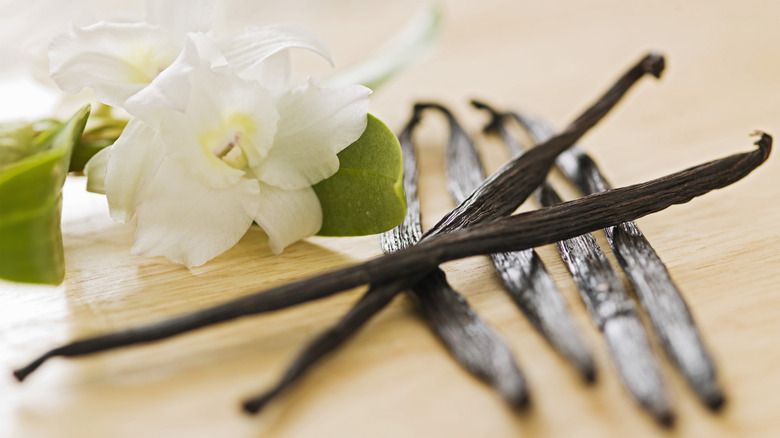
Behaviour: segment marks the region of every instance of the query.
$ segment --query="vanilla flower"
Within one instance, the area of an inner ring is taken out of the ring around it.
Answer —
[[[176,59],[184,47],[187,32],[209,32],[214,24],[215,2],[207,0],[178,1],[172,0],[148,0],[147,5],[147,16],[145,21],[135,22],[110,22],[102,21],[82,29],[71,25],[69,29],[53,39],[49,48],[49,60],[51,76],[61,89],[70,93],[76,93],[85,88],[93,89],[98,100],[112,106],[121,106],[125,100],[147,85]]]
[[[215,41],[201,33],[188,34],[183,53],[151,82],[125,102],[125,109],[133,117],[117,142],[94,157],[86,168],[92,190],[105,191],[113,219],[124,222],[136,219],[135,253],[149,256],[162,255],[188,266],[200,265],[232,247],[255,221],[268,235],[271,249],[278,253],[287,245],[316,233],[321,226],[322,214],[319,202],[311,186],[335,173],[340,165],[336,154],[358,139],[366,127],[369,89],[358,85],[332,89],[322,88],[312,79],[296,87],[288,87],[287,49],[301,46],[300,41],[285,38],[285,29],[261,28],[252,32],[266,37]],[[265,54],[250,61],[233,55],[237,47],[250,47],[253,54]]]
[[[127,99],[147,86],[176,60],[181,53],[188,33],[207,33],[216,41],[221,51],[234,68],[250,77],[262,79],[268,88],[287,89],[287,78],[273,73],[263,76],[270,63],[286,68],[287,55],[284,49],[296,47],[309,49],[322,55],[333,65],[332,57],[323,43],[315,36],[301,28],[285,25],[250,27],[241,35],[214,36],[212,31],[217,11],[215,0],[147,0],[147,19],[136,22],[118,22],[104,21],[82,28],[71,26],[52,40],[48,52],[51,77],[62,90],[74,94],[85,88],[93,89],[97,100],[110,106],[123,107]],[[276,60],[263,63],[272,54]],[[283,81],[277,85],[271,81]]]

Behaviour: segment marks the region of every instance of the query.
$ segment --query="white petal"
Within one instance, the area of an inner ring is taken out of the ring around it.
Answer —
[[[256,83],[242,79],[226,69],[215,71],[202,66],[192,69],[181,79],[190,83],[189,97],[184,114],[174,109],[158,108],[154,114],[159,130],[160,139],[165,145],[166,154],[173,159],[179,160],[195,178],[214,188],[224,188],[234,184],[246,174],[242,166],[234,168],[218,157],[227,144],[237,142],[237,146],[246,159],[246,165],[252,165],[262,160],[272,146],[278,118],[278,114],[270,94]]]
[[[244,177],[245,171],[230,167],[215,156],[198,141],[198,128],[187,115],[173,111],[169,111],[163,114],[160,123],[159,138],[164,148],[166,156],[177,162],[186,169],[190,176],[215,189],[223,189],[234,185]]]
[[[224,66],[227,62],[221,54],[214,41],[206,35],[201,33],[194,33],[187,36],[183,50],[176,60],[165,70],[156,77],[150,84],[127,100],[125,107],[130,114],[145,120],[147,124],[156,128],[161,117],[159,110],[165,110],[174,109],[181,112],[185,111],[188,104],[191,86],[189,78],[189,74],[195,69],[204,69]]]
[[[304,238],[314,235],[322,227],[322,210],[318,199],[313,189],[309,187],[296,190],[285,190],[264,184],[260,181],[260,202],[255,221],[266,233],[269,237],[269,243],[271,250],[277,255],[287,246]]]
[[[190,32],[207,32],[212,29],[217,11],[216,2],[212,0],[147,0],[146,4],[147,16],[147,21],[152,24],[158,25],[176,35],[182,37]]]
[[[233,68],[243,76],[255,80],[268,80],[270,75],[276,73],[279,77],[287,73],[283,71],[274,72],[274,68],[270,70],[262,64],[271,56],[291,48],[304,48],[319,54],[333,64],[333,58],[328,48],[319,38],[302,28],[296,26],[283,24],[261,27],[251,27],[242,35],[224,38],[218,40],[219,47]]]
[[[270,56],[247,72],[240,73],[242,77],[259,82],[262,86],[268,90],[275,99],[290,91],[290,77],[291,65],[289,52],[285,50],[276,53]]]
[[[135,214],[137,194],[144,188],[144,184],[149,180],[157,169],[163,156],[163,147],[153,130],[138,119],[131,119],[118,139],[111,148],[110,158],[106,167],[105,180],[105,190],[111,215],[114,220],[120,222],[128,222]]]
[[[252,169],[259,179],[265,183],[289,190],[310,186],[333,175],[338,169],[339,165],[337,154],[360,137],[367,125],[368,97],[370,90],[364,87],[355,85],[336,89],[320,88],[311,78],[306,84],[281,97],[277,103],[280,118],[273,147],[264,161]]]
[[[258,184],[257,180],[243,179],[236,185],[222,189],[216,189],[203,185],[173,160],[165,159],[139,199],[137,210],[137,225],[133,253],[148,256],[162,255],[188,267],[199,266],[234,246],[250,227],[259,205]]]
[[[65,92],[76,93],[87,86],[94,89],[97,99],[104,103],[114,106],[121,106],[125,100],[148,84],[175,60],[181,49],[182,42],[174,41],[168,33],[156,27],[143,23],[110,23],[102,22],[82,29],[72,27],[67,31],[53,39],[49,49],[50,69],[53,79]]]
[[[199,69],[192,72],[190,76],[192,87],[187,113],[188,117],[199,131],[201,137],[214,133],[222,128],[236,130],[240,137],[241,147],[248,160],[249,166],[253,166],[260,162],[268,153],[272,146],[276,132],[279,115],[272,97],[267,90],[254,81],[245,80],[226,69],[218,71]],[[203,143],[204,138],[198,138]]]
[[[108,164],[111,156],[112,149],[111,145],[101,150],[91,157],[84,167],[84,172],[87,177],[87,191],[94,193],[105,194],[105,181]]]

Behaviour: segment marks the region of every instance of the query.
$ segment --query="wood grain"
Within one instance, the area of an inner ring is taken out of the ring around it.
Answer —
[[[664,431],[631,402],[610,366],[606,345],[589,321],[576,289],[553,247],[538,248],[602,369],[597,385],[588,386],[550,349],[501,290],[500,282],[484,257],[445,264],[449,280],[513,347],[531,385],[533,408],[523,415],[509,410],[498,396],[457,366],[429,332],[410,301],[401,297],[351,341],[256,418],[241,415],[239,401],[273,384],[300,347],[320,330],[334,322],[362,294],[360,289],[295,309],[230,323],[152,345],[75,360],[54,360],[22,385],[15,384],[9,372],[49,348],[89,334],[102,333],[192,311],[274,285],[380,255],[378,237],[308,239],[273,257],[261,232],[253,230],[234,248],[205,266],[189,271],[164,259],[131,257],[132,227],[111,223],[102,197],[85,193],[83,180],[74,177],[66,183],[63,224],[68,272],[64,285],[54,288],[0,283],[0,370],[0,437],[184,436],[287,437],[527,436],[544,437],[774,436],[780,425],[776,413],[780,408],[780,331],[778,283],[780,232],[780,165],[776,157],[738,184],[638,221],[685,296],[720,369],[728,403],[722,413],[710,414],[666,363],[663,370],[679,416],[674,431]],[[593,2],[530,2],[445,0],[445,30],[440,47],[427,62],[404,73],[373,95],[371,111],[397,130],[408,117],[414,100],[435,100],[449,104],[474,135],[483,124],[485,116],[469,108],[468,100],[477,97],[500,106],[522,109],[564,125],[623,69],[650,48],[665,53],[669,65],[662,81],[643,83],[581,142],[616,187],[631,184],[741,150],[754,128],[780,135],[780,4],[769,2],[660,1],[642,5],[612,0]],[[336,1],[312,14],[279,13],[280,19],[299,22],[319,34],[333,49],[340,66],[356,60],[414,11],[414,1],[385,5],[375,0],[355,4]],[[421,199],[426,228],[450,208],[442,166],[446,129],[427,119],[420,130]],[[500,143],[477,136],[487,166],[495,170],[506,157]],[[603,235],[597,236],[603,250],[609,250]]]

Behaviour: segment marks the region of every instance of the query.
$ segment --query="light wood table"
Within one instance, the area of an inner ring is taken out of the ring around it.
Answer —
[[[0,283],[0,436],[17,437],[461,437],[540,437],[777,436],[780,430],[780,277],[780,159],[774,157],[740,183],[638,221],[686,297],[718,363],[729,404],[717,415],[703,408],[666,360],[664,370],[679,415],[675,429],[665,431],[635,406],[618,381],[602,340],[590,322],[573,284],[553,247],[539,249],[596,356],[600,372],[598,384],[588,386],[545,344],[505,294],[485,258],[477,257],[444,265],[452,284],[509,343],[532,386],[533,407],[526,413],[514,413],[489,388],[459,368],[425,326],[408,297],[399,298],[350,341],[254,419],[241,414],[238,401],[272,385],[296,353],[314,335],[331,324],[361,295],[359,289],[289,310],[227,323],[161,342],[75,360],[53,359],[21,386],[11,379],[11,370],[50,348],[74,339],[156,321],[379,255],[378,238],[310,238],[273,257],[262,232],[253,229],[236,247],[201,268],[189,270],[163,259],[130,256],[133,227],[111,223],[103,197],[85,193],[83,179],[73,177],[66,183],[63,225],[68,275],[61,287],[42,287]],[[445,27],[440,47],[426,63],[410,68],[373,95],[371,111],[397,130],[405,123],[414,100],[435,100],[451,106],[479,143],[490,171],[506,159],[499,145],[477,134],[486,116],[468,107],[468,99],[478,97],[503,108],[522,109],[564,126],[605,89],[627,67],[651,48],[667,55],[668,67],[661,81],[643,79],[611,115],[583,139],[582,146],[596,158],[616,187],[639,182],[752,147],[748,133],[758,128],[780,136],[780,3],[767,1],[533,2],[455,0],[444,2]],[[336,2],[320,16],[305,15],[302,21],[325,39],[345,65],[356,60],[415,9],[412,2],[371,12],[381,2]],[[428,227],[452,206],[444,189],[442,148],[446,135],[442,119],[427,116],[419,132],[423,213]]]

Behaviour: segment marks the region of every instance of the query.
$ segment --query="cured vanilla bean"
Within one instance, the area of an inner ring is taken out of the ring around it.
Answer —
[[[771,151],[772,137],[759,131],[756,150],[736,154],[700,165],[648,182],[597,193],[549,207],[508,217],[462,230],[435,236],[406,249],[361,263],[283,285],[205,309],[157,323],[78,341],[50,350],[26,366],[14,371],[15,377],[21,381],[48,359],[57,356],[78,356],[125,346],[154,341],[214,324],[278,309],[324,297],[365,284],[378,284],[399,280],[414,282],[439,265],[450,260],[497,252],[522,250],[548,244],[639,218],[677,204],[685,203],[712,190],[725,187],[745,177],[767,159]]]
[[[491,176],[463,202],[424,234],[423,238],[444,232],[467,227],[475,223],[488,221],[509,215],[520,205],[545,178],[557,155],[565,150],[577,141],[615,106],[632,85],[647,73],[659,79],[665,65],[665,59],[660,55],[651,53],[647,55],[622,76],[617,81],[600,99],[577,118],[562,132],[522,156],[510,161]]]
[[[460,364],[477,377],[493,386],[504,399],[514,408],[523,408],[528,405],[530,400],[526,380],[515,362],[511,351],[501,337],[473,311],[464,298],[450,287],[442,270],[435,268],[412,287],[422,312],[431,328]]]
[[[672,360],[703,403],[716,411],[723,405],[725,398],[718,382],[715,363],[702,340],[691,313],[682,295],[672,279],[663,262],[634,222],[630,221],[614,226],[605,228],[606,237],[619,263],[633,285],[640,303],[647,313],[664,350]],[[568,179],[585,195],[611,189],[611,185],[601,172],[594,160],[576,145],[559,156],[556,163],[562,174]],[[542,142],[553,135],[552,129],[547,124],[516,112],[510,112],[509,115],[525,128],[536,142]]]
[[[439,232],[509,214],[543,181],[549,168],[553,165],[555,155],[573,143],[609,111],[634,83],[646,73],[659,77],[665,61],[660,55],[651,54],[646,56],[625,74],[594,104],[579,117],[561,134],[538,146],[528,153],[509,162],[490,178],[469,198],[440,222],[438,228],[427,233],[431,237]],[[199,328],[245,316],[277,310],[327,296],[359,285],[385,282],[391,279],[378,280],[372,277],[370,262],[368,271],[354,268],[331,272],[318,277],[319,282],[310,288],[304,282],[294,282],[265,292],[261,292],[207,309],[144,327],[135,328],[79,341],[51,350],[25,368],[16,371],[16,376],[21,379],[50,357],[83,355],[118,347],[154,341]],[[425,268],[407,274],[406,280],[417,280],[423,276]],[[440,263],[433,263],[428,269],[434,269]],[[389,255],[386,260],[394,260],[394,255]],[[480,208],[481,203],[488,206],[484,209]],[[417,267],[427,266],[424,262]]]
[[[545,268],[541,259],[533,249],[523,251],[494,253],[489,256],[503,282],[508,293],[534,326],[557,351],[573,364],[586,381],[595,381],[596,370],[594,361],[567,308],[563,297]],[[485,180],[485,174],[477,151],[472,141],[449,110],[441,105],[433,103],[425,103],[414,106],[419,110],[430,108],[442,112],[448,121],[450,129],[447,158],[448,162],[448,188],[455,202],[461,203]]]
[[[413,287],[414,294],[430,327],[442,341],[451,353],[466,369],[495,387],[504,398],[516,407],[524,406],[528,399],[526,381],[513,359],[510,350],[485,322],[474,313],[464,299],[448,285],[443,272],[437,269]],[[371,286],[372,287],[335,326],[326,331],[310,342],[291,364],[280,381],[267,392],[244,403],[244,410],[250,413],[256,413],[271,400],[296,381],[317,361],[338,347],[390,302],[392,298],[407,286],[403,281]],[[397,227],[380,235],[384,253],[391,253],[415,244],[422,235],[420,207],[417,191],[418,172],[412,136],[413,129],[419,122],[419,111],[414,111],[412,118],[399,136],[404,162],[404,172],[403,181],[407,204],[405,220]]]
[[[248,413],[254,414],[258,412],[270,401],[299,379],[313,365],[319,360],[342,344],[356,332],[374,315],[392,301],[399,292],[409,286],[403,281],[396,281],[371,287],[338,323],[311,341],[307,345],[288,367],[282,379],[268,391],[243,403],[243,409]]]
[[[658,420],[664,424],[672,424],[674,416],[657,361],[634,304],[592,234],[583,235],[557,242],[557,247],[579,290],[594,323],[604,336],[621,379],[634,398]],[[500,114],[487,104],[473,101],[474,106],[488,111],[492,117],[485,130],[498,134],[513,153],[521,155],[525,151],[511,136],[505,124],[508,120],[507,116]],[[541,206],[551,206],[563,202],[551,185],[545,182],[533,193]]]

